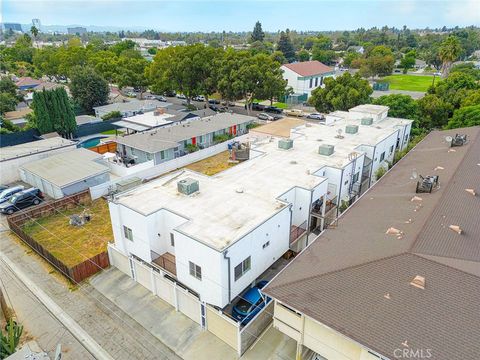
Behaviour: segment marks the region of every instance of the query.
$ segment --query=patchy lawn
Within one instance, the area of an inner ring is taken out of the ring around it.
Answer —
[[[229,161],[229,151],[223,151],[223,152],[186,166],[189,169],[210,176],[214,175],[238,164]]]
[[[252,133],[260,133],[277,136],[288,138],[290,135],[291,129],[305,124],[307,121],[296,118],[286,117],[279,120],[268,123],[269,124],[262,125],[251,130]]]
[[[426,92],[431,85],[432,85],[433,77],[431,76],[413,75],[403,74],[401,75],[393,75],[382,78],[381,81],[386,81],[390,83],[390,90],[396,90],[417,91]]]
[[[23,230],[50,252],[68,267],[72,267],[100,253],[106,251],[108,242],[113,239],[112,229],[107,201],[103,199],[98,199],[86,206],[87,211],[91,216],[91,221],[80,227],[76,227],[69,224],[70,215],[76,214],[81,215],[85,207],[80,206],[72,209],[64,210],[60,210],[53,215],[27,222],[23,225]]]
[[[116,133],[115,129],[110,129],[112,130],[107,130],[103,132],[101,132],[101,134],[106,135],[115,135]],[[123,135],[124,133],[124,131],[118,130],[117,131],[118,135]]]

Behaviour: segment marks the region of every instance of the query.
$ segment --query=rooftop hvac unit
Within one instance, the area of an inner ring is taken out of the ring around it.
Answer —
[[[420,175],[420,180],[417,182],[416,193],[430,193],[439,186],[438,179],[439,181],[439,176],[428,176],[424,177]]]
[[[190,195],[198,191],[199,191],[199,181],[192,178],[185,178],[187,179],[180,180],[177,184],[177,188],[179,192],[185,195]]]
[[[358,125],[346,125],[345,132],[348,134],[354,134],[358,133],[358,129],[359,129]]]
[[[453,137],[446,137],[449,138],[451,147],[455,147],[462,146],[467,143],[467,135],[464,134],[464,135],[457,134]]]
[[[373,123],[373,118],[369,117],[365,117],[367,118],[362,118],[361,121],[361,125],[372,125]]]
[[[116,184],[116,188],[117,192],[122,192],[128,190],[137,186],[141,184],[142,183],[142,179],[138,177],[133,177],[128,179],[120,181]]]
[[[324,144],[319,146],[318,153],[321,155],[329,156],[333,154],[334,152],[334,146],[332,145]]]
[[[291,139],[280,139],[278,142],[278,148],[286,150],[293,148],[293,140]]]

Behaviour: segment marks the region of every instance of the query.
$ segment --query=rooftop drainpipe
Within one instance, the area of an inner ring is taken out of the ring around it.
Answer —
[[[312,207],[313,193],[313,188],[310,192],[310,202],[308,215],[307,220],[307,226],[306,233],[307,231],[306,243],[305,247],[308,246],[308,238],[310,234],[311,218]]]
[[[223,254],[224,260],[225,258],[228,262],[228,303],[232,302],[231,301],[231,276],[230,261],[230,257],[227,256],[228,252],[228,250],[225,250]]]
[[[339,190],[338,200],[337,201],[336,218],[338,218],[339,214],[339,210],[341,203],[342,199],[341,197],[343,185],[343,177],[345,169],[346,168],[342,167],[341,178]]]
[[[370,170],[369,183],[369,184],[368,188],[372,187],[371,186],[372,179],[371,181],[373,174],[373,167],[375,160],[375,154],[377,145],[375,145],[374,148],[372,158],[372,162]]]

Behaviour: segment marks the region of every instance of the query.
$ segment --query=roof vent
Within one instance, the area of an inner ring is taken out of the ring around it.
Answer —
[[[278,142],[278,148],[281,149],[287,150],[292,148],[293,146],[293,140],[291,139],[280,139]]]
[[[179,192],[185,195],[190,195],[198,191],[199,191],[199,181],[192,178],[185,178],[187,179],[180,180],[177,184],[177,188]]]
[[[476,196],[476,193],[474,189],[465,189],[465,191],[474,196]]]
[[[350,134],[354,134],[358,133],[358,129],[359,129],[358,125],[346,125],[345,132],[345,133]]]
[[[372,125],[373,123],[373,118],[369,117],[366,117],[361,119],[361,125]]]
[[[418,275],[410,282],[410,285],[421,289],[425,289],[426,282],[425,281],[425,277]]]
[[[446,136],[446,140],[450,142],[450,146],[453,147],[463,146],[463,145],[467,143],[467,135],[455,134],[455,136],[453,137]]]
[[[462,230],[458,225],[450,225],[449,228],[450,229],[453,231],[454,231],[459,234],[462,234],[463,231]]]
[[[334,145],[324,144],[319,146],[318,153],[321,155],[329,156],[333,154],[334,152]]]

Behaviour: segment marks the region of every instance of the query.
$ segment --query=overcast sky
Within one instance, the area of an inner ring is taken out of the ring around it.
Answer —
[[[166,31],[234,31],[251,30],[256,20],[260,20],[265,30],[274,31],[287,28],[299,30],[334,30],[377,27],[385,25],[400,27],[406,25],[411,28],[453,26],[480,25],[480,0],[458,0],[454,1],[434,0],[416,0],[334,1],[312,0],[303,1],[281,0],[240,1],[234,0],[217,0],[213,1],[195,0],[82,0],[1,0],[1,22],[11,22],[30,23],[32,18],[39,18],[44,25],[68,25],[72,24],[127,27],[143,27]]]

